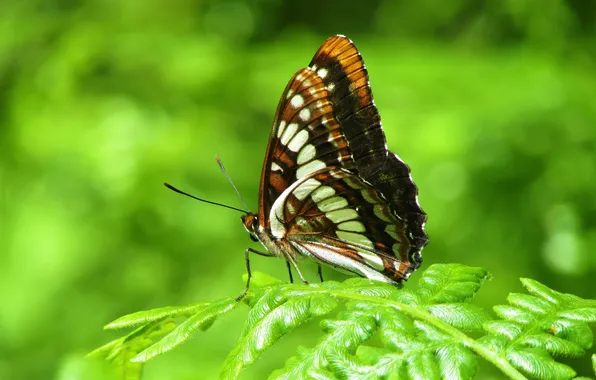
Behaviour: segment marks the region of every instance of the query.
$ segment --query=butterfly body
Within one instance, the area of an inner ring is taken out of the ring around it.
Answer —
[[[260,182],[258,214],[249,213],[241,218],[253,240],[261,242],[268,252],[249,251],[283,258],[295,268],[304,280],[296,264],[297,259],[309,258],[349,273],[390,283],[398,283],[406,279],[421,263],[421,250],[428,240],[423,228],[427,217],[417,202],[417,188],[411,179],[409,167],[393,153],[388,150],[379,115],[373,100],[367,72],[359,52],[350,40],[342,36],[333,36],[320,47],[309,66],[298,71],[289,82],[280,99],[269,140]]]

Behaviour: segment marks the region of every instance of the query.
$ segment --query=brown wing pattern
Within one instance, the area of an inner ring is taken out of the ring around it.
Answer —
[[[411,257],[411,244],[406,232],[403,221],[398,217],[380,192],[368,183],[350,171],[335,167],[322,169],[300,180],[292,186],[291,194],[286,195],[283,204],[275,208],[275,216],[285,230],[287,238],[298,250],[329,264],[371,278],[371,273],[378,272],[391,282],[398,282],[407,278],[411,272],[417,268],[420,262],[416,257]]]
[[[367,71],[359,52],[353,42],[343,36],[335,36],[328,39],[319,49],[310,63],[309,67],[320,74],[325,85],[329,90],[329,98],[333,106],[334,116],[339,123],[346,138],[356,164],[358,174],[382,193],[399,216],[403,219],[412,242],[412,254],[418,256],[417,260],[421,260],[420,251],[427,242],[427,236],[423,229],[427,216],[420,207],[417,200],[418,190],[410,176],[410,168],[394,153],[389,151],[386,146],[386,140],[382,129],[380,117],[374,102]]]
[[[264,227],[271,207],[280,194],[298,179],[324,167],[341,166],[347,169],[355,169],[355,164],[340,126],[333,114],[333,107],[327,90],[321,78],[312,69],[304,68],[297,72],[286,87],[280,100],[273,125],[262,171],[259,199],[259,219]]]

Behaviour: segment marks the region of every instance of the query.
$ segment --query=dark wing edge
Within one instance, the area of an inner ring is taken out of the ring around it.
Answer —
[[[385,136],[382,127],[379,113],[375,105],[366,67],[358,50],[352,41],[344,36],[338,35],[329,38],[319,49],[310,63],[309,67],[318,72],[329,91],[335,117],[341,125],[356,164],[358,174],[381,192],[397,213],[404,220],[411,237],[413,255],[417,254],[421,261],[421,250],[429,239],[423,228],[427,217],[418,202],[418,189],[411,177],[409,167],[394,153],[387,149]]]

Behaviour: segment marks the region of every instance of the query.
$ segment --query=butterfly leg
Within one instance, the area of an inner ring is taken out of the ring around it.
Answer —
[[[286,259],[288,263],[291,263],[294,268],[297,272],[300,278],[304,283],[308,285],[309,284],[307,280],[305,279],[297,265],[294,259],[289,256]]]
[[[250,280],[252,276],[250,267],[250,263],[249,254],[250,252],[263,256],[272,257],[270,256],[275,256],[274,254],[262,252],[255,250],[251,248],[246,248],[245,253],[245,259],[247,272],[248,276],[245,288],[244,290],[236,299],[237,302],[241,300],[242,300],[249,290]]]
[[[322,274],[322,268],[320,264],[318,264],[318,270],[317,272],[322,283],[323,282],[324,282]]]
[[[290,283],[293,283],[293,277],[291,269],[291,265],[289,261],[286,261],[288,272],[290,280]]]

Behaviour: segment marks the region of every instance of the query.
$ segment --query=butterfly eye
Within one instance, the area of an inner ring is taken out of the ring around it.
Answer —
[[[259,241],[257,237],[252,234],[249,235],[250,239],[254,242],[258,242]]]

